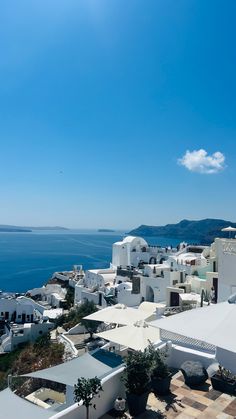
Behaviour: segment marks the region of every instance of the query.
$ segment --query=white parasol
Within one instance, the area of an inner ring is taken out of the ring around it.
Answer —
[[[131,325],[125,326],[99,333],[96,333],[96,335],[103,339],[108,340],[117,344],[122,345],[135,350],[139,350],[144,351],[148,347],[150,343],[156,343],[160,338],[159,329],[158,329],[143,321],[139,321]]]
[[[221,231],[226,232],[230,233],[229,234],[229,239],[231,237],[231,233],[234,232],[236,232],[236,228],[231,226],[227,226],[229,227],[222,228]]]
[[[150,313],[145,312],[141,310],[135,309],[127,306],[123,304],[116,304],[116,305],[99,310],[83,318],[86,320],[91,320],[109,323],[113,323],[122,325],[126,325],[133,324],[137,321],[146,319],[150,317]]]

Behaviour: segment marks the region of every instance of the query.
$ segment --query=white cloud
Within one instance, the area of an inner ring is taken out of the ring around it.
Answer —
[[[210,155],[203,149],[191,151],[187,150],[185,154],[182,158],[178,159],[178,163],[183,166],[190,171],[205,174],[214,174],[219,172],[223,170],[225,166],[225,158],[224,154],[218,151]]]

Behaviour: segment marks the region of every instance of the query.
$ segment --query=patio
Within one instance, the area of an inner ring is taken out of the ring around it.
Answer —
[[[210,381],[208,379],[205,385],[196,389],[191,389],[184,384],[184,380],[181,372],[177,372],[174,376],[171,383],[171,392],[168,396],[156,398],[154,394],[150,393],[146,412],[138,416],[139,419],[164,418],[171,419],[175,418],[182,419],[190,419],[194,418],[205,419],[234,419],[236,416],[236,397],[221,393],[213,389],[212,389]],[[116,417],[112,411],[101,417],[101,419],[110,419]],[[123,418],[131,419],[131,416],[126,412]]]

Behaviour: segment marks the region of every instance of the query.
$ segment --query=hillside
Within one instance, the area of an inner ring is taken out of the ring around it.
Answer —
[[[28,343],[22,344],[15,350],[9,353],[5,353],[1,355],[0,360],[0,391],[7,387],[7,378],[9,374],[16,375],[20,375],[39,370],[43,368],[48,368],[52,366],[57,365],[63,362],[64,345],[60,343],[53,343],[49,340],[48,335],[44,335],[35,342],[33,343]]]
[[[227,233],[221,231],[221,229],[229,226],[236,227],[236,223],[229,221],[218,219],[205,219],[197,221],[189,220],[183,220],[176,224],[168,224],[164,226],[154,226],[142,225],[135,229],[129,232],[129,234],[137,236],[152,237],[158,236],[170,238],[176,238],[182,240],[191,240],[198,241],[202,243],[209,243],[213,241],[215,237],[228,237]]]

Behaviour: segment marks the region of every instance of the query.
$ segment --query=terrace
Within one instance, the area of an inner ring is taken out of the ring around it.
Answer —
[[[163,418],[172,419],[176,418],[181,419],[190,419],[194,418],[205,419],[233,419],[236,415],[236,397],[216,391],[211,386],[210,380],[207,380],[204,386],[192,389],[185,385],[183,376],[181,372],[177,372],[173,377],[171,383],[171,393],[167,396],[160,396],[156,397],[153,393],[150,393],[146,412],[138,416],[139,419],[159,419]],[[102,419],[109,419],[117,417],[115,412],[112,410],[100,418]],[[122,418],[130,419],[131,417],[127,410]]]

